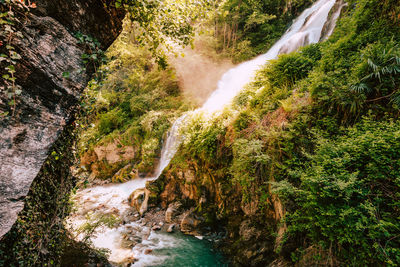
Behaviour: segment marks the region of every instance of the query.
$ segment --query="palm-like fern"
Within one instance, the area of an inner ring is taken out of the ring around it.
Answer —
[[[367,95],[373,92],[373,89],[367,85],[367,84],[363,82],[358,82],[360,83],[355,84],[350,87],[352,91],[357,92],[355,93],[363,94]]]
[[[370,58],[367,60],[368,64],[368,65],[372,71],[372,72],[363,78],[362,81],[371,79],[376,78],[380,81],[382,76],[389,76],[394,80],[392,76],[397,74],[400,73],[400,56],[393,54],[392,48],[390,51],[386,52],[386,50],[384,50],[382,55],[379,57],[375,59]]]
[[[400,94],[399,90],[400,76],[400,50],[397,45],[393,45],[388,49],[370,49],[364,56],[367,58],[365,71],[367,74],[356,83],[350,86],[350,90],[358,94],[362,94],[366,96],[375,96],[378,98],[366,100],[367,101],[373,101],[388,98],[400,108]]]

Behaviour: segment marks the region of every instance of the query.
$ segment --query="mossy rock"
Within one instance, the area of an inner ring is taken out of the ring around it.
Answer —
[[[132,164],[129,164],[119,170],[111,179],[113,183],[120,183],[125,182],[130,180],[135,179],[138,177],[138,172],[134,167]]]

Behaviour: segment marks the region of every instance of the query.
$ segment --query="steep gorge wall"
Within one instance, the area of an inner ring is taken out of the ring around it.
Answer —
[[[106,49],[121,32],[124,12],[110,7],[111,1],[99,0],[40,0],[36,1],[37,9],[33,10],[27,17],[21,17],[19,28],[24,38],[14,40],[14,45],[22,57],[16,68],[17,83],[24,89],[22,95],[18,97],[15,115],[0,119],[0,237],[9,231],[17,218],[18,214],[24,207],[24,200],[30,188],[32,182],[37,176],[44,162],[48,156],[49,150],[67,126],[71,123],[75,108],[78,103],[80,95],[92,73],[94,68],[87,68],[83,71],[84,66],[81,58],[84,53],[88,53],[85,45],[81,44],[74,34],[80,32],[98,40],[101,45],[102,49]],[[0,91],[0,112],[10,111],[7,96],[4,91]],[[71,73],[68,78],[62,77],[65,72]]]

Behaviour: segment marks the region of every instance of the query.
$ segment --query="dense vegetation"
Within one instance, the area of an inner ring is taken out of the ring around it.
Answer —
[[[312,263],[355,266],[366,265],[382,265],[395,266],[400,264],[399,183],[398,163],[400,159],[398,151],[400,74],[400,11],[397,1],[358,0],[349,2],[332,37],[326,42],[306,47],[297,52],[282,56],[266,65],[244,92],[237,96],[233,105],[212,120],[197,116],[185,130],[188,134],[180,155],[174,162],[178,166],[193,163],[216,176],[221,186],[226,208],[233,203],[229,194],[239,186],[241,194],[241,204],[250,203],[257,205],[257,217],[264,221],[267,230],[271,217],[267,210],[273,210],[275,204],[282,202],[286,212],[282,222],[287,228],[282,240],[278,235],[275,252],[290,261],[306,264]],[[282,227],[278,225],[268,235],[274,235]],[[229,221],[233,218],[228,209],[224,211]]]
[[[185,140],[168,171],[195,166],[196,176],[210,179],[193,181],[203,189],[211,184],[216,190],[214,198],[222,203],[208,199],[206,205],[196,206],[196,211],[205,217],[207,223],[224,222],[228,229],[234,231],[229,244],[239,256],[245,240],[237,233],[243,220],[247,220],[262,233],[255,239],[246,240],[256,251],[258,242],[264,242],[269,246],[257,263],[266,264],[277,258],[301,265],[333,265],[356,266],[375,265],[400,266],[400,162],[400,128],[399,123],[400,93],[400,7],[397,0],[347,0],[347,6],[333,35],[325,42],[308,46],[270,62],[259,71],[251,84],[235,98],[231,106],[212,118],[197,113],[183,128]],[[78,144],[81,167],[95,178],[120,182],[133,178],[130,174],[147,175],[154,170],[166,132],[174,120],[190,107],[182,98],[173,68],[169,67],[163,54],[166,36],[178,36],[183,43],[189,43],[194,18],[204,10],[185,9],[178,5],[168,10],[169,1],[146,6],[123,0],[117,0],[114,5],[126,7],[132,19],[125,22],[124,31],[107,53],[108,60],[97,72],[97,76],[89,83],[82,106],[83,115],[75,124],[81,129]],[[72,164],[71,145],[61,139],[63,150],[52,153],[28,196],[27,205],[7,239],[16,246],[1,247],[0,264],[8,264],[11,260],[20,265],[51,264],[58,261],[62,253],[61,241],[68,237],[61,221],[69,212],[68,195],[73,183],[67,169]],[[211,16],[212,32],[217,41],[215,49],[238,62],[268,49],[282,34],[296,15],[313,1],[309,0],[280,0],[232,1],[215,2],[215,11]],[[114,159],[100,156],[109,145],[121,157]],[[60,196],[55,202],[49,201],[54,194]],[[182,27],[177,27],[176,21],[184,22]],[[282,207],[283,213],[277,212],[277,207]],[[195,7],[202,3],[189,2]],[[65,182],[65,188],[56,186]]]
[[[230,57],[234,62],[238,62],[249,59],[254,56],[267,51],[283,34],[294,19],[307,7],[315,0],[248,0],[229,0],[227,1],[216,1],[215,5],[216,7],[211,14],[206,28],[216,39],[213,46],[222,55]]]
[[[183,104],[178,85],[178,81],[173,69],[169,67],[161,68],[148,48],[139,46],[134,38],[137,33],[134,29],[135,25],[126,20],[125,30],[109,50],[107,55],[110,60],[98,72],[98,77],[90,82],[85,92],[86,99],[83,103],[85,114],[79,123],[84,129],[81,134],[79,145],[83,165],[95,172],[97,177],[101,179],[110,179],[119,169],[132,162],[140,173],[148,173],[154,170],[163,140],[164,134],[179,115],[188,108]],[[116,143],[118,148],[133,147],[133,155],[123,159],[116,159],[111,163],[105,159],[98,159],[94,150],[99,147],[105,147],[111,143]],[[130,179],[128,177],[119,177],[118,180]]]

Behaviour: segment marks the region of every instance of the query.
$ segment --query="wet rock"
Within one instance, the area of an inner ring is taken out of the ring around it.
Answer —
[[[327,39],[332,33],[335,28],[337,19],[338,19],[342,12],[343,7],[344,9],[348,4],[343,0],[337,0],[329,13],[328,18],[323,27],[321,34],[320,41]]]
[[[192,170],[188,169],[189,170],[184,170],[186,171],[182,173],[183,179],[185,179],[185,182],[189,184],[193,183],[194,181],[195,183],[195,174]]]
[[[122,216],[122,220],[123,224],[127,224],[131,222],[137,221],[139,217],[139,214],[137,213],[130,213],[132,212],[125,214]],[[129,226],[127,227],[131,227],[133,226]]]
[[[165,220],[167,223],[171,223],[179,210],[181,208],[182,204],[179,202],[174,202],[169,205],[165,213]]]
[[[133,236],[129,237],[129,240],[137,243],[141,243],[142,241],[142,237],[138,236]]]
[[[161,227],[158,225],[156,225],[152,227],[153,232],[154,231],[157,231],[161,230]]]
[[[119,210],[118,209],[114,207],[114,208],[111,209],[110,213],[115,215],[119,215]]]
[[[121,242],[121,247],[124,248],[130,249],[134,247],[135,245],[136,247],[136,242],[129,240],[123,239]]]
[[[251,221],[250,220],[246,220],[242,222],[240,226],[239,234],[242,238],[244,241],[248,241],[252,239],[258,238],[259,234],[259,230],[251,225]]]
[[[170,233],[174,232],[175,224],[171,224],[171,226],[170,224],[167,230],[168,233]]]
[[[173,209],[169,207],[166,211],[165,216],[165,221],[169,223],[172,222],[172,219],[174,211]]]
[[[124,160],[130,160],[134,158],[135,156],[135,152],[133,147],[131,146],[125,146],[121,147],[118,143],[114,142],[115,143],[110,143],[105,146],[99,146],[94,148],[94,152],[96,156],[96,161],[106,160],[109,164],[113,164]]]
[[[128,233],[130,232],[122,234],[122,236],[123,238],[121,243],[122,247],[127,248],[131,248],[141,243],[143,239],[135,233]]]
[[[133,257],[129,257],[125,262],[127,265],[128,263],[128,266],[132,264],[133,264],[139,260]]]
[[[152,249],[146,249],[144,252],[145,255],[151,254],[153,251]]]
[[[259,201],[256,197],[256,199],[254,199],[250,202],[247,203],[247,202],[242,201],[241,206],[242,211],[248,216],[253,216],[257,214],[259,206]]]
[[[180,228],[182,232],[191,232],[195,230],[196,230],[196,228],[201,222],[200,220],[196,218],[194,214],[191,212],[187,212],[183,217],[182,222],[181,220]]]
[[[151,231],[151,229],[146,227],[147,228],[142,229],[142,230],[137,232],[137,235],[141,237],[143,241],[144,240],[147,240],[150,235]]]
[[[148,206],[149,192],[146,188],[142,188],[134,191],[130,196],[128,200],[129,200],[130,206],[134,207],[139,213],[142,217],[146,211],[147,211]]]
[[[125,182],[134,179],[138,177],[138,173],[136,169],[134,169],[132,164],[129,164],[122,168],[115,174],[114,175],[111,180],[115,183],[120,182]]]

